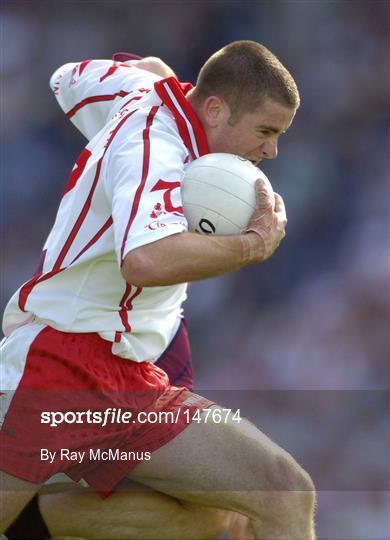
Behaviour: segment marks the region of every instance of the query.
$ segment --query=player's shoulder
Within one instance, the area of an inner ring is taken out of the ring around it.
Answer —
[[[128,109],[125,107],[118,111],[106,125],[103,134],[103,140],[100,144],[106,140],[105,146],[109,147],[109,154],[112,156],[116,154],[121,155],[135,155],[138,151],[142,152],[147,151],[153,153],[157,150],[159,154],[164,154],[166,158],[182,160],[188,152],[178,131],[175,120],[169,112],[162,105],[160,100],[150,95],[150,99],[140,99],[138,107]]]

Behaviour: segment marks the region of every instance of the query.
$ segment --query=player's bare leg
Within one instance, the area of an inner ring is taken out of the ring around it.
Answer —
[[[279,447],[248,421],[243,420],[240,424],[234,423],[211,423],[209,417],[209,422],[193,423],[174,439],[153,453],[151,461],[140,463],[131,474],[131,478],[184,501],[236,511],[246,515],[250,518],[256,540],[314,540],[314,515],[315,495],[313,483],[308,475],[289,454]]]
[[[2,533],[8,528],[39,489],[40,485],[30,483],[0,471],[0,533]]]
[[[52,537],[57,540],[70,539],[116,538],[125,540],[141,538],[166,538],[172,540],[186,538],[220,538],[226,529],[229,540],[254,540],[254,536],[248,525],[248,517],[224,510],[183,503],[164,494],[159,493],[146,486],[125,480],[120,485],[117,491],[104,502],[89,489],[75,486],[69,483],[44,485],[39,495],[39,504],[41,515],[49,529]]]
[[[233,514],[225,510],[203,507],[189,503],[183,503],[167,495],[153,491],[130,491],[115,493],[103,501],[93,492],[83,489],[76,489],[71,491],[41,495],[39,501],[41,513],[53,538],[57,540],[68,538],[109,539],[144,540],[205,540],[219,539],[233,522]]]

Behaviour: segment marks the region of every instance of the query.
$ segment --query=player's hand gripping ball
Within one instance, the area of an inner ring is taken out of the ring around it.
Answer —
[[[275,203],[274,194],[271,184],[265,174],[249,161],[236,155],[225,153],[212,153],[199,158],[190,163],[186,170],[182,186],[182,196],[184,213],[188,222],[189,231],[194,231],[204,234],[214,234],[223,235],[240,234],[246,231],[251,217],[256,207],[256,195],[255,184],[257,179],[262,179],[273,207]]]

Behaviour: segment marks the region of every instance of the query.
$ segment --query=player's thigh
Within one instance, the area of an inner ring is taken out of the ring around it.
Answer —
[[[193,422],[173,440],[153,453],[150,461],[143,461],[130,473],[130,478],[181,499],[205,505],[217,506],[248,514],[246,500],[251,499],[251,494],[277,490],[306,489],[310,482],[303,481],[304,473],[289,454],[273,442],[250,422],[243,418],[239,424],[230,418],[227,422],[215,422],[211,413],[206,421],[207,412],[203,411],[200,422]],[[220,406],[213,406],[213,410],[221,410]],[[297,485],[291,485],[296,479]]]
[[[0,495],[1,499],[0,526],[0,532],[5,531],[17,517],[29,501],[39,489],[40,486],[20,479],[1,471],[0,472],[0,487],[1,491]]]
[[[195,540],[220,538],[233,521],[233,515],[226,511],[190,504],[184,505],[170,496],[150,490],[124,491],[115,493],[103,501],[89,490],[77,489],[71,491],[39,495],[40,511],[53,538],[61,538],[72,537],[92,539],[99,538],[111,539],[176,540]]]

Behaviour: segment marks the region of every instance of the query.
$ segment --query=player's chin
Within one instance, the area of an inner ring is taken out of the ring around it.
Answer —
[[[253,165],[258,166],[259,164],[262,160],[261,158],[255,158],[244,156],[242,156],[253,164]]]

